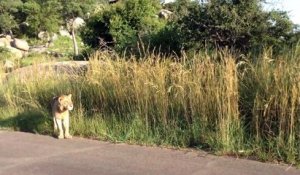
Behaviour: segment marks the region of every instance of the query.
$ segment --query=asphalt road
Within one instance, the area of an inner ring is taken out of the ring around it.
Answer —
[[[204,152],[196,151],[181,151],[169,149],[128,145],[124,144],[114,144],[105,142],[76,138],[69,140],[59,140],[48,136],[44,136],[27,133],[16,132],[0,131],[0,175],[95,175],[121,175],[125,174],[132,175],[138,174],[145,175],[161,175],[212,175],[216,174],[229,175],[300,175],[300,170],[286,165],[278,165],[259,162],[255,161],[209,155]]]

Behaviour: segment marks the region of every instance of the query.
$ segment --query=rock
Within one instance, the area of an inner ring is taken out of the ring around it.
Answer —
[[[47,47],[43,46],[34,46],[36,47],[31,47],[29,51],[31,53],[41,53],[39,54],[43,53],[46,53],[47,51]]]
[[[29,46],[27,42],[24,40],[19,39],[15,38],[14,40],[13,38],[12,45],[12,46],[16,48],[24,51],[28,51],[29,50]]]
[[[29,49],[28,43],[26,41],[18,39],[11,39],[11,36],[8,35],[4,37],[6,38],[0,38],[0,47],[5,47],[10,54],[14,59],[19,59],[23,57]]]
[[[71,36],[69,32],[62,27],[61,27],[59,31],[59,33],[61,36],[65,36],[71,38]]]
[[[12,37],[8,35],[2,38],[0,38],[0,47],[9,47],[12,45],[10,44],[12,40],[11,38]]]
[[[168,19],[172,14],[173,12],[170,11],[165,9],[161,9],[159,13],[159,17],[164,19]]]
[[[40,33],[39,31],[38,38],[40,39],[48,42],[52,41],[50,42],[57,40],[58,37],[56,33],[53,33],[51,37],[50,38],[50,34],[48,32],[42,31]]]
[[[49,40],[49,36],[48,32],[42,31],[38,33],[38,37],[40,40],[44,40],[48,41]]]
[[[58,39],[58,35],[55,33],[54,32],[51,38],[51,40],[52,42]]]

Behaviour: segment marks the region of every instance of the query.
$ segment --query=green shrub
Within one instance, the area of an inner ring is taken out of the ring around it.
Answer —
[[[149,36],[154,33],[158,32],[164,25],[164,22],[159,20],[156,16],[160,7],[159,1],[143,0],[125,0],[110,6],[106,6],[104,10],[101,11],[91,18],[87,23],[86,28],[82,30],[82,35],[84,42],[93,47],[113,46],[115,50],[121,53],[125,50],[132,53],[137,53],[137,43],[142,42],[149,43]]]

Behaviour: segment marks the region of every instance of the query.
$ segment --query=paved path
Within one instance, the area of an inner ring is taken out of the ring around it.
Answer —
[[[212,175],[216,174],[231,175],[300,175],[300,170],[287,166],[268,164],[254,161],[212,156],[199,151],[188,152],[159,148],[136,146],[121,144],[114,144],[103,142],[77,138],[70,140],[58,140],[51,137],[18,132],[0,131],[0,175],[82,175],[115,175],[124,174],[133,175],[137,174],[146,175],[150,174],[157,175]]]

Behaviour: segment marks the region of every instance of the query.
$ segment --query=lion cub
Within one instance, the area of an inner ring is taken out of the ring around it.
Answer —
[[[69,111],[73,109],[72,96],[72,94],[68,94],[70,95],[63,95],[56,97],[53,98],[51,102],[52,113],[53,117],[54,126],[54,130],[55,132],[58,128],[59,129],[59,133],[58,138],[60,139],[65,138],[69,139],[72,138],[72,137],[69,132]]]

